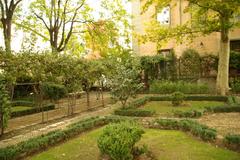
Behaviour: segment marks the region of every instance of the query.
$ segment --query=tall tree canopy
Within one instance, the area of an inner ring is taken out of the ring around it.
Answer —
[[[76,1],[72,0],[35,0],[31,5],[30,10],[31,8],[32,18],[35,18],[35,23],[40,22],[41,22],[42,26],[40,25],[36,26],[42,28],[37,30],[39,30],[43,29],[43,35],[46,35],[47,39],[50,43],[53,52],[59,52],[64,51],[73,33],[78,32],[80,32],[75,29],[81,30],[78,28],[82,26],[78,24],[83,24],[87,23],[91,21],[90,17],[89,13],[88,15],[90,9],[85,0]]]
[[[11,53],[11,43],[12,29],[13,17],[18,6],[21,2],[23,0],[0,0],[0,8],[1,20],[1,24],[3,29],[4,41],[5,45],[5,49],[7,53]]]

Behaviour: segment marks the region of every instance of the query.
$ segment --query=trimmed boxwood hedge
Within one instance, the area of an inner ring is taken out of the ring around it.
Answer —
[[[42,112],[42,110],[45,111],[47,111],[55,109],[55,105],[53,104],[48,104],[44,106],[43,107],[42,109],[38,108],[34,108],[34,107],[30,109],[19,111],[15,111],[11,113],[11,118],[13,118],[23,116],[32,114]]]
[[[79,134],[89,129],[106,124],[106,123],[111,120],[107,119],[98,117],[92,117],[94,118],[89,118],[82,121],[80,121],[69,126],[67,129],[63,130],[59,130],[53,131],[45,135],[39,136],[17,144],[18,145],[13,145],[5,148],[1,148],[0,151],[0,159],[3,160],[13,160],[22,158],[30,155],[34,153],[45,149],[49,147],[57,144],[61,142]]]
[[[167,129],[176,130],[181,130],[187,132],[189,132],[195,136],[200,137],[202,140],[207,141],[211,141],[215,140],[217,135],[217,131],[214,129],[212,129],[195,121],[186,119],[177,121],[179,120],[167,119],[158,119],[154,121],[151,126],[153,128]]]
[[[240,112],[240,105],[231,106],[227,105],[225,106],[220,106],[212,108],[208,107],[206,108],[205,112],[222,113],[226,113],[235,112]]]
[[[117,109],[119,110],[115,110],[114,113],[116,115],[124,116],[128,116],[143,117],[149,117],[155,114],[155,111],[150,110],[138,109]]]
[[[202,116],[203,114],[203,112],[198,110],[191,110],[189,111],[174,111],[174,116],[181,118],[198,118]]]
[[[227,146],[234,149],[240,150],[240,135],[238,135],[234,134],[236,135],[230,134],[228,136],[227,134],[224,138],[224,141]]]
[[[11,160],[20,159],[28,156],[48,148],[48,147],[53,146],[71,138],[78,135],[83,132],[93,128],[105,125],[109,123],[114,123],[124,121],[135,120],[132,118],[125,117],[119,116],[109,116],[105,117],[93,117],[84,119],[70,125],[65,129],[63,130],[58,130],[50,132],[47,134],[39,136],[35,138],[32,138],[26,141],[4,148],[0,148],[0,160]]]
[[[11,104],[13,106],[23,106],[32,107],[36,104],[35,103],[31,101],[22,100],[18,100],[16,101],[12,101]]]
[[[209,107],[202,111],[198,110],[184,111],[178,111],[174,112],[174,115],[181,118],[185,117],[186,118],[197,118],[201,117],[204,113],[209,112],[213,112],[217,113],[222,112],[240,112],[240,105],[236,107],[236,98],[233,96],[218,96],[198,95],[190,95],[185,97],[185,100],[190,101],[219,101],[228,103],[230,105],[222,106],[218,106],[211,108]],[[167,95],[168,96],[146,96],[138,99],[132,102],[124,109],[119,109],[115,111],[116,116],[117,115],[128,116],[137,116],[141,117],[148,116],[152,116],[154,113],[154,111],[144,110],[145,109],[138,110],[137,108],[142,106],[146,104],[147,102],[152,101],[170,101],[172,100],[171,96]]]

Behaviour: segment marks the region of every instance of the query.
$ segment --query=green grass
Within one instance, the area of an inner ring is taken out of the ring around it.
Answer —
[[[220,149],[222,148],[217,148],[211,145],[195,139],[184,133],[179,131],[158,130],[148,129],[146,133],[144,135],[142,139],[141,144],[146,144],[153,153],[158,160],[239,160],[240,158],[240,154],[228,150]]]
[[[16,107],[12,107],[11,110],[12,112],[16,112],[26,110],[32,109],[32,107],[22,106],[14,106]]]
[[[198,110],[202,110],[206,107],[213,107],[220,106],[225,104],[224,102],[206,101],[186,101],[181,105],[176,107],[172,105],[173,104],[169,101],[154,101],[147,103],[144,107],[144,109],[147,109],[156,111],[157,114],[162,114],[166,115],[174,113],[172,112],[175,111],[181,111]]]
[[[178,131],[158,130],[150,129],[146,129],[146,132],[143,137],[139,144],[147,144],[154,154],[158,160],[212,160],[240,160],[240,154],[231,151],[218,148],[211,145],[195,139],[189,136],[182,132]],[[101,128],[87,133],[84,133],[78,137],[58,146],[52,148],[47,151],[34,156],[27,160],[99,160],[99,151],[97,147],[97,138],[103,129]]]

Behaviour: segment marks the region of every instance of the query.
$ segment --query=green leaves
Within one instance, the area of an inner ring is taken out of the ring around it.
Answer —
[[[6,87],[6,82],[4,77],[1,73],[0,78],[0,127],[1,131],[0,135],[2,135],[3,132],[6,127],[7,127],[8,121],[10,117],[11,113],[11,109],[10,98],[7,92]]]

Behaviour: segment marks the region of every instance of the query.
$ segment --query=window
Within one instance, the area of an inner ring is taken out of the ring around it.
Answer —
[[[162,57],[166,57],[165,58],[170,55],[171,51],[171,49],[161,49],[163,50],[159,50],[158,53],[159,54],[164,56]]]
[[[234,40],[230,41],[230,49],[234,51],[240,52],[240,40]]]
[[[157,12],[157,20],[160,24],[165,25],[170,25],[170,6],[166,7],[165,7],[161,10]]]

